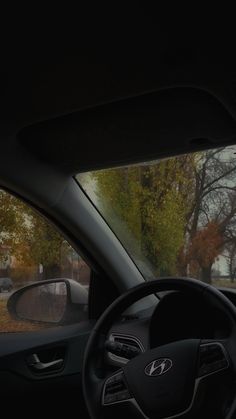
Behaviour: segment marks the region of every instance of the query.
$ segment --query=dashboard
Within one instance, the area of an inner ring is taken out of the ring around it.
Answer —
[[[150,349],[175,341],[192,338],[209,339],[223,339],[229,336],[231,328],[229,320],[223,312],[218,307],[210,306],[201,299],[192,294],[174,291],[170,291],[157,296],[157,302],[152,308],[140,311],[128,317],[124,315],[113,326],[108,334],[107,359],[108,365],[121,366],[128,362],[132,357],[148,349]],[[236,291],[222,288],[221,290],[236,306]]]

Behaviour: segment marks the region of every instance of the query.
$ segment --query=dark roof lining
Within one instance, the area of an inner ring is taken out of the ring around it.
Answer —
[[[184,87],[175,87],[136,97],[118,101],[39,123],[23,129],[18,133],[18,140],[27,150],[38,158],[58,168],[68,174],[94,169],[147,160],[163,156],[177,154],[199,149],[216,147],[221,145],[234,143],[236,138],[236,122],[219,100],[203,89]]]
[[[13,135],[25,126],[91,106],[96,106],[101,102],[160,88],[176,83],[186,83],[195,84],[203,87],[218,86],[226,90],[236,78],[235,45],[235,27],[227,22],[223,30],[221,20],[209,18],[203,13],[200,19],[182,18],[174,13],[169,13],[165,16],[149,5],[143,4],[130,7],[126,4],[124,9],[110,6],[110,15],[106,5],[105,13],[100,3],[95,13],[94,9],[95,5],[86,12],[76,13],[74,23],[72,15],[67,23],[64,14],[62,21],[54,19],[44,20],[27,19],[25,24],[26,34],[23,30],[22,20],[19,27],[11,22],[11,31],[7,30],[1,46],[0,109],[0,136]]]

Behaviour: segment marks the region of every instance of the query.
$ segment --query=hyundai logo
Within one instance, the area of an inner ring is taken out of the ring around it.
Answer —
[[[160,358],[158,359],[153,361],[146,366],[144,372],[145,370],[145,374],[149,376],[160,376],[164,374],[169,371],[172,367],[173,364],[171,359],[167,358]]]

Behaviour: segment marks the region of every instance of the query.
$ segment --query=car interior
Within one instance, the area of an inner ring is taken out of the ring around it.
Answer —
[[[80,256],[79,263],[89,266],[89,283],[77,283],[73,275],[48,275],[43,281],[30,281],[17,288],[14,281],[0,293],[0,303],[10,296],[7,305],[8,314],[16,322],[32,321],[33,329],[2,327],[3,322],[0,318],[0,400],[16,400],[22,412],[30,412],[30,402],[43,411],[48,407],[58,414],[66,405],[80,418],[119,418],[123,415],[132,418],[200,418],[228,419],[236,417],[236,291],[228,281],[214,285],[193,278],[190,267],[184,275],[167,274],[164,268],[160,271],[150,270],[150,281],[142,269],[142,265],[119,234],[118,223],[112,214],[110,220],[92,188],[104,180],[96,173],[115,173],[118,168],[134,168],[154,162],[171,161],[179,156],[198,155],[213,150],[226,150],[227,159],[233,157],[236,140],[236,68],[233,29],[229,27],[223,34],[217,23],[212,28],[188,24],[187,28],[176,26],[171,20],[167,27],[148,9],[138,5],[134,14],[116,12],[108,21],[102,13],[83,22],[88,34],[82,37],[72,24],[65,34],[59,24],[57,43],[53,36],[42,38],[36,26],[33,31],[34,47],[19,36],[11,41],[3,54],[0,125],[1,147],[0,184],[4,199],[8,194],[48,222]],[[4,208],[0,201],[0,276],[5,279],[9,276],[1,257],[10,247],[2,216]],[[41,223],[35,226],[35,241],[39,243]],[[225,187],[233,193],[236,189],[231,177]],[[178,233],[174,231],[166,240],[174,243]],[[17,270],[16,258],[8,262]],[[185,207],[190,199],[190,188],[184,202]],[[41,305],[40,298],[48,298],[46,305]],[[106,38],[101,34],[101,27],[106,28]],[[53,248],[47,247],[45,254],[53,253]],[[39,323],[52,323],[49,327],[41,327]],[[204,252],[211,246],[206,242]],[[42,262],[37,258],[40,272]],[[123,194],[115,197],[121,201]],[[215,200],[210,209],[215,209]],[[231,233],[236,230],[233,223]]]

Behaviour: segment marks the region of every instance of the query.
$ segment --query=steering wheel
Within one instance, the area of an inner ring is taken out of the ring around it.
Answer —
[[[114,417],[114,412],[137,418],[179,418],[194,412],[200,396],[212,382],[209,378],[215,380],[218,375],[232,378],[236,371],[236,307],[220,292],[211,286],[196,280],[185,278],[172,278],[168,277],[141,284],[129,290],[113,302],[99,318],[88,340],[83,363],[83,388],[86,404],[91,418],[95,419],[107,417]],[[104,357],[105,347],[108,332],[115,321],[128,307],[140,299],[154,293],[171,290],[194,293],[206,303],[215,308],[224,312],[229,321],[230,329],[227,338],[216,340],[187,339],[174,342],[148,350],[134,358],[116,372],[107,376]],[[236,398],[225,414],[226,419],[232,418],[236,411]]]

